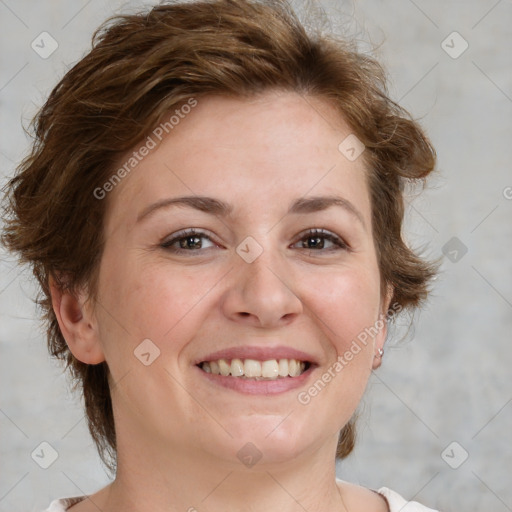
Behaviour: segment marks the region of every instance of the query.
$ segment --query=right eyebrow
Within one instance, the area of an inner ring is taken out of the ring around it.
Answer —
[[[231,214],[233,210],[232,206],[220,200],[204,196],[187,196],[183,197],[180,197],[164,199],[150,205],[143,210],[137,217],[137,223],[154,212],[159,209],[168,207],[172,205],[178,205],[185,206],[218,216],[225,217]]]

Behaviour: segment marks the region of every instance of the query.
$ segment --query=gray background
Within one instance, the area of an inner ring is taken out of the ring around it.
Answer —
[[[511,0],[437,1],[406,0],[346,2],[295,2],[302,11],[305,6],[312,12],[324,8],[330,17],[325,26],[358,37],[364,50],[370,43],[380,45],[376,53],[389,71],[391,95],[420,119],[433,141],[439,157],[438,173],[422,196],[408,196],[406,236],[413,247],[424,247],[426,257],[445,256],[430,302],[415,319],[415,329],[404,338],[405,328],[398,328],[394,339],[389,340],[382,367],[372,378],[360,411],[358,446],[352,456],[337,467],[339,477],[374,488],[386,485],[407,497],[445,511],[512,510],[512,389],[510,376],[512,317],[512,198],[512,126],[512,4]],[[68,390],[67,379],[46,354],[45,342],[31,299],[35,291],[29,275],[2,248],[0,269],[1,447],[0,511],[40,510],[57,497],[92,493],[109,481],[87,432],[79,399]],[[0,0],[0,97],[1,119],[0,156],[2,183],[26,152],[28,143],[20,124],[30,119],[62,74],[88,50],[91,33],[108,15],[143,5],[139,2],[45,0],[40,2]],[[45,471],[32,460],[31,452],[45,440],[58,452],[58,459]],[[48,31],[60,46],[48,59],[42,59],[30,46],[42,31]],[[456,31],[470,44],[467,50],[455,59],[465,43],[451,32]],[[463,246],[451,245],[455,236]]]

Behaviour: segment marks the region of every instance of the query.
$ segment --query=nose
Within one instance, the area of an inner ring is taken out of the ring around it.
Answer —
[[[224,312],[227,317],[238,322],[242,322],[253,327],[268,328],[278,327],[289,323],[303,311],[302,301],[293,291],[296,287],[292,273],[286,261],[278,255],[271,255],[271,250],[264,250],[261,255],[249,264],[235,253],[235,268],[229,274],[230,282],[223,303]]]

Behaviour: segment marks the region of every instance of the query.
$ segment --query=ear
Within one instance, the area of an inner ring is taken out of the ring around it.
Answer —
[[[93,365],[105,361],[105,359],[98,334],[97,323],[91,304],[87,302],[87,297],[85,293],[81,292],[77,295],[59,286],[52,275],[49,279],[49,284],[53,308],[62,334],[71,352],[75,358],[84,363]]]
[[[379,318],[384,324],[374,339],[374,357],[372,365],[372,369],[374,370],[380,367],[382,363],[382,357],[387,334],[387,314],[394,291],[393,285],[388,284],[385,297],[381,304],[381,306]]]

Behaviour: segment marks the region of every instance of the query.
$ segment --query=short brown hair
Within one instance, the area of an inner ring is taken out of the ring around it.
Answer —
[[[82,388],[89,429],[104,463],[113,470],[116,463],[116,440],[107,362],[88,366],[73,357],[59,328],[50,297],[49,276],[72,291],[85,284],[94,298],[98,268],[104,244],[103,223],[107,202],[95,197],[94,190],[106,182],[120,156],[144,138],[163,116],[188,99],[215,94],[246,98],[273,88],[322,98],[337,108],[360,141],[364,142],[372,210],[372,226],[383,288],[389,283],[395,288],[391,304],[414,309],[427,297],[429,281],[435,273],[435,266],[411,252],[400,235],[404,212],[403,190],[408,181],[422,181],[435,167],[435,152],[419,125],[387,95],[384,71],[375,60],[357,51],[353,42],[306,31],[284,0],[212,0],[160,5],[140,14],[117,16],[106,21],[94,34],[92,50],[61,79],[34,120],[35,137],[31,153],[19,166],[16,174],[7,185],[7,220],[3,236],[4,243],[31,264],[42,291],[38,299],[47,327],[49,352],[66,363],[77,387]],[[341,432],[336,457],[347,457],[354,445],[354,425],[350,421]]]

